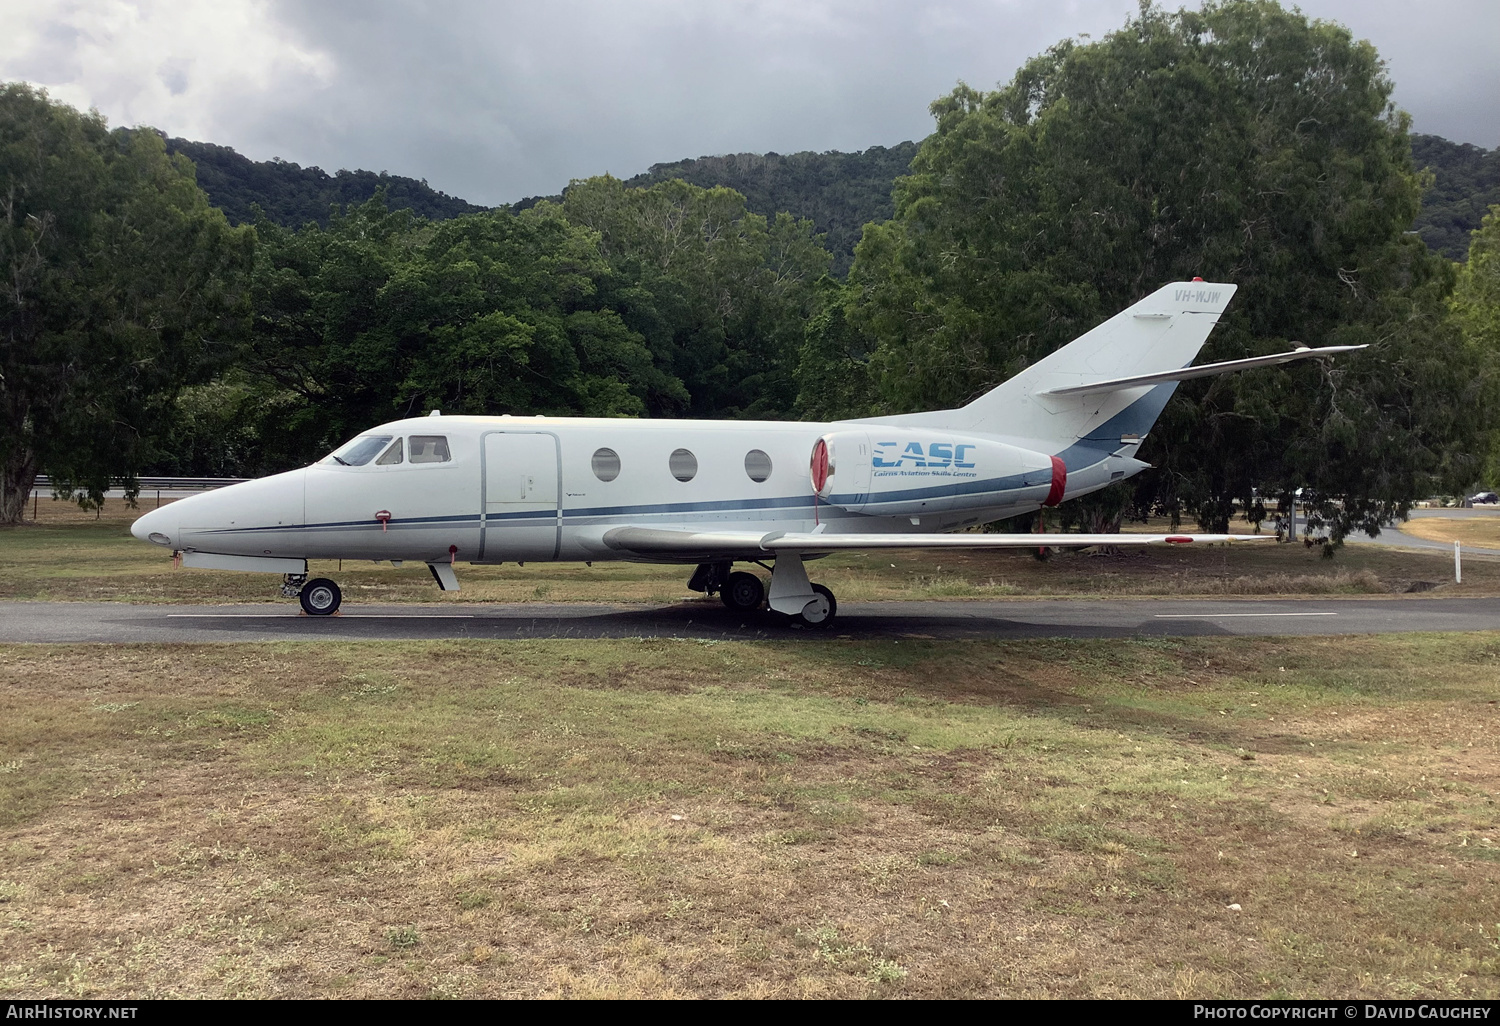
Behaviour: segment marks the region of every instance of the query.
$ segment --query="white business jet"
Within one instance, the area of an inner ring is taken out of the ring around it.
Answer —
[[[424,562],[444,591],[458,590],[456,563],[619,560],[696,565],[689,586],[740,612],[768,608],[805,625],[828,625],[836,614],[835,596],[809,580],[803,560],[844,549],[1037,547],[1036,536],[962,531],[1093,492],[1149,468],[1135,454],[1180,380],[1349,351],[1338,345],[1189,368],[1237,287],[1196,281],[1169,284],[960,409],[825,423],[440,416],[395,421],[360,435],[312,466],[186,498],[141,516],[131,528],[136,537],[175,551],[184,566],[283,574],[283,591],[312,615],[332,615],[341,605],[341,589],[330,579],[306,580],[308,558]],[[1230,541],[1227,535],[1145,534],[1069,535],[1068,546]],[[770,571],[769,590],[755,573],[732,570],[736,562]]]

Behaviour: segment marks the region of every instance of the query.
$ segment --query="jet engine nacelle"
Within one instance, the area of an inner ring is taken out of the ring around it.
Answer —
[[[1058,458],[990,439],[939,431],[878,427],[829,433],[815,442],[811,462],[812,485],[820,500],[848,511],[876,515],[909,516],[955,509],[1057,504],[1066,489],[1066,471]]]

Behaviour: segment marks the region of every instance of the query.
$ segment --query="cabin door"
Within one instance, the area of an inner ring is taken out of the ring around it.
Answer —
[[[518,430],[488,433],[483,437],[480,562],[501,562],[555,559],[559,553],[561,536],[559,447],[557,436],[551,433]]]

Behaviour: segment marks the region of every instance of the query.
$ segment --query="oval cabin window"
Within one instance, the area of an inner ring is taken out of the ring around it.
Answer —
[[[603,482],[610,482],[618,477],[621,467],[620,458],[614,450],[607,448],[600,448],[592,455],[592,470],[596,477]]]
[[[698,467],[698,462],[694,454],[685,449],[677,449],[672,452],[669,458],[669,468],[673,476],[678,480],[684,482],[690,481],[695,477]]]
[[[758,483],[766,481],[770,476],[772,469],[772,463],[768,454],[763,451],[756,449],[747,453],[744,463],[746,472],[750,479]]]

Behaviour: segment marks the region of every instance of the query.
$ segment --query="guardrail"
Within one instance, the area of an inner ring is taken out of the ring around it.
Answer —
[[[143,476],[138,479],[141,491],[176,489],[201,489],[206,490],[243,482],[251,479],[237,478]],[[50,490],[51,486],[49,478],[45,475],[37,475],[33,489],[40,491]]]

